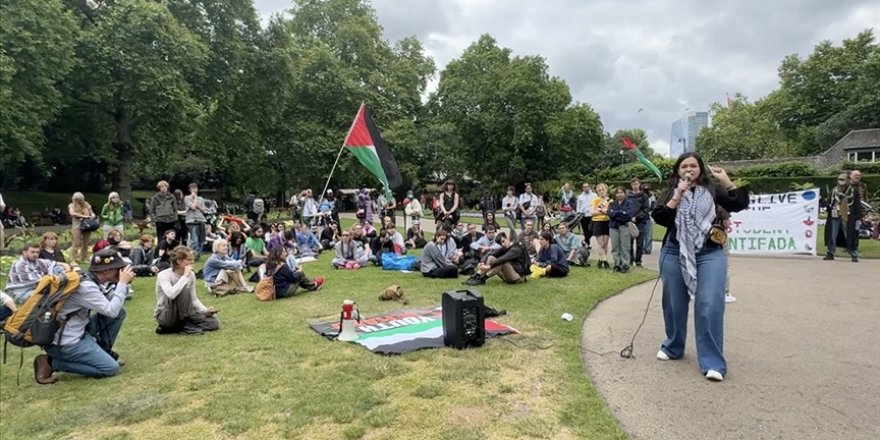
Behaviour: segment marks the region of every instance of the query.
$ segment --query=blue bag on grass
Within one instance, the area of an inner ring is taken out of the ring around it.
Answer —
[[[397,255],[391,252],[382,252],[381,257],[383,270],[412,270],[416,260],[415,256]]]

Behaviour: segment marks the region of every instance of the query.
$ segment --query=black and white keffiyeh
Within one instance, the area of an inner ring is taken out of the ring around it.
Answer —
[[[697,279],[696,255],[702,248],[716,216],[714,197],[706,187],[696,186],[693,191],[685,191],[677,208],[675,223],[677,230],[676,238],[679,244],[679,257],[682,269],[682,275],[689,293],[692,297],[696,294]]]

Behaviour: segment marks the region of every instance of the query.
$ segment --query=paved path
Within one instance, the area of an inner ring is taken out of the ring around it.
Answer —
[[[664,334],[660,304],[661,288],[659,284],[645,324],[635,343],[635,359],[623,359],[616,354],[600,356],[584,351],[584,366],[616,418],[631,439],[880,439],[880,260],[864,260],[856,265],[845,258],[829,263],[817,258],[777,258],[735,257],[731,259],[732,291],[739,300],[726,308],[725,352],[730,370],[723,383],[711,383],[701,376],[696,362],[691,317],[687,350],[683,360],[662,362],[654,358]],[[597,306],[583,323],[582,347],[598,352],[617,351],[627,345],[641,319],[654,281],[631,288]],[[646,266],[657,268],[656,252],[646,260]]]

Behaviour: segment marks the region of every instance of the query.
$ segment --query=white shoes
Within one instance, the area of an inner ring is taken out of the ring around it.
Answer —
[[[725,303],[732,303],[736,302],[737,299],[733,295],[727,294],[725,296]]]
[[[711,381],[719,382],[723,381],[723,377],[721,373],[715,370],[709,370],[706,374],[706,378]]]
[[[666,361],[670,360],[669,356],[662,350],[659,350],[656,356],[658,360],[665,361]]]

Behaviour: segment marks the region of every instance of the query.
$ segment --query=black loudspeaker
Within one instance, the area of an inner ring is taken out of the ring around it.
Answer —
[[[484,300],[480,293],[472,290],[445,291],[442,297],[442,313],[444,345],[460,349],[467,347],[478,347],[483,345],[485,341],[485,325]]]

